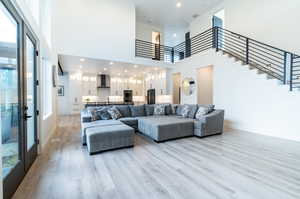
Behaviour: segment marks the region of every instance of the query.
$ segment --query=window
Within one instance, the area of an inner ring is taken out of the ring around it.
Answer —
[[[52,88],[53,84],[52,75],[52,64],[47,59],[43,58],[42,60],[43,76],[43,117],[45,118],[49,117],[52,113]]]

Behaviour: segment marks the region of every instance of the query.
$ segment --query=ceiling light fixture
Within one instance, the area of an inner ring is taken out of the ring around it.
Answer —
[[[108,70],[106,69],[108,68],[104,68],[104,71]]]
[[[182,4],[181,2],[177,2],[176,5],[177,8],[179,8],[183,5]]]
[[[81,70],[82,66],[82,65],[80,65],[79,67]]]
[[[110,61],[110,65],[113,65],[115,63],[111,62]]]
[[[175,33],[174,32],[173,37],[177,37],[177,34]]]
[[[126,73],[129,71],[125,70],[123,71]]]
[[[81,58],[80,61],[83,62],[86,60],[83,58]]]

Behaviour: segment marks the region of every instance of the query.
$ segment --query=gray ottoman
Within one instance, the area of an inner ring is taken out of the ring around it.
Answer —
[[[160,117],[155,117],[143,118],[139,119],[138,123],[139,131],[144,134],[151,138],[157,142],[159,142],[180,138],[192,136],[194,135],[194,121],[193,119],[185,118],[180,118],[176,116],[158,116]]]
[[[90,154],[93,154],[99,152],[115,149],[123,148],[128,147],[132,147],[134,144],[134,137],[135,133],[134,129],[126,125],[122,124],[120,125],[105,126],[99,127],[101,126],[86,129],[86,135],[87,147]]]

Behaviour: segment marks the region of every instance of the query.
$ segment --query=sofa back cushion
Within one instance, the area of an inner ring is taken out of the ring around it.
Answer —
[[[145,107],[146,116],[152,116],[154,112],[154,105],[150,105],[146,104]]]
[[[137,106],[129,106],[131,112],[131,116],[134,117],[139,117],[146,116],[145,105],[141,105]]]
[[[122,117],[131,117],[131,113],[130,109],[128,105],[120,105],[116,106],[113,106],[117,108],[120,113],[121,113]]]

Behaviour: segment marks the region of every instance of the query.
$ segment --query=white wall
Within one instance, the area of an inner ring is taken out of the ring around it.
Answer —
[[[219,10],[223,8],[225,9],[225,22],[226,20],[225,28],[257,40],[300,55],[300,41],[299,37],[300,33],[300,28],[296,25],[300,16],[299,8],[300,6],[300,1],[294,0],[253,0],[249,1],[228,0],[203,14],[191,23],[190,26],[191,36],[195,35],[207,29],[212,27],[212,16]]]
[[[279,85],[277,80],[267,80],[265,75],[258,75],[255,70],[249,70],[247,67],[235,62],[234,59],[217,54],[212,50],[198,54],[177,64],[171,73],[180,72],[183,78],[188,77],[193,77],[196,81],[198,68],[212,64],[214,68],[213,93],[213,101],[217,108],[225,109],[225,113],[226,125],[231,128],[244,130],[256,133],[283,138],[300,141],[300,130],[298,113],[300,112],[300,105],[299,107],[300,96],[300,92],[290,92],[288,86]],[[197,103],[197,92],[191,96],[184,96],[182,93],[182,104],[187,103]]]
[[[54,25],[53,29],[54,45],[57,49],[58,54],[62,54],[78,56],[119,61],[131,61],[134,59],[135,37],[135,7],[131,0],[89,0],[88,2],[85,0],[54,0],[54,15],[53,17]]]
[[[233,31],[240,33],[260,41],[265,42],[274,46],[300,54],[300,41],[299,37],[300,33],[300,29],[297,25],[300,17],[299,7],[300,9],[300,1],[294,0],[255,0],[247,1],[227,0],[225,6],[225,10],[226,26]]]
[[[216,13],[224,8],[224,3],[222,3],[202,14],[197,18],[190,23],[190,27],[189,28],[191,36],[192,37],[208,29],[212,28],[212,18]],[[227,20],[226,16],[227,10],[225,6],[225,19],[227,24]],[[227,27],[228,26],[224,27],[227,28]]]

